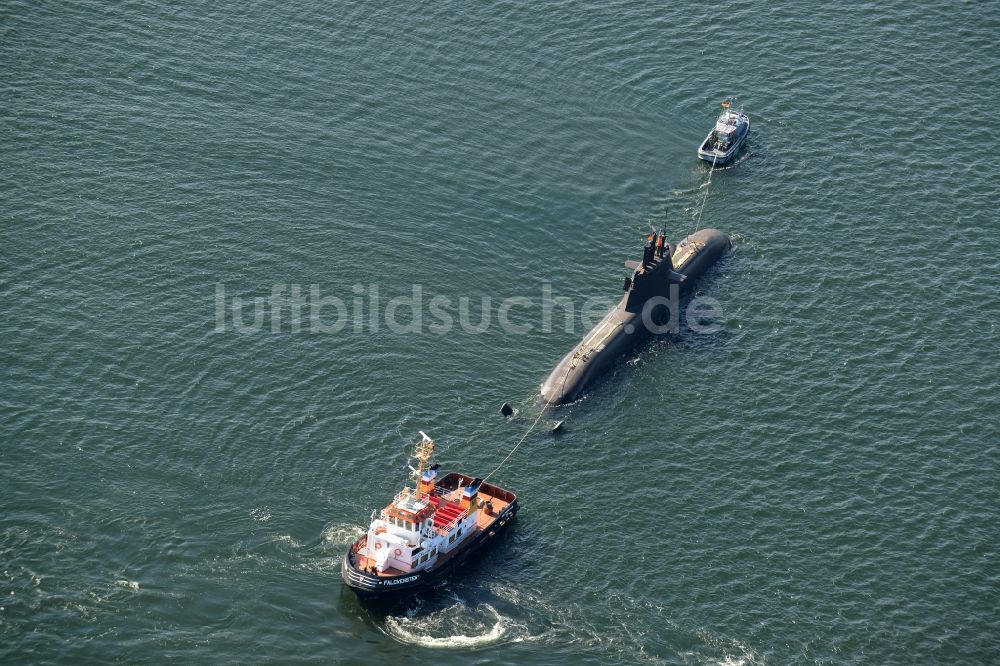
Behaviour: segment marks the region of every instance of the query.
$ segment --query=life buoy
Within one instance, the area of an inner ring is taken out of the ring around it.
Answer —
[[[375,548],[378,549],[382,548],[382,543],[380,542],[376,542],[375,544]]]
[[[397,557],[402,555],[402,550],[398,548],[396,549],[395,549],[394,553]]]

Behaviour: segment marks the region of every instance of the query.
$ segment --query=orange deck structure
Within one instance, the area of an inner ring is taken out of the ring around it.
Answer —
[[[439,494],[442,489],[430,496],[430,501],[438,507],[434,515],[434,527],[445,534],[448,526],[466,514],[459,504],[462,487]],[[492,494],[486,489],[479,489],[478,498],[482,507],[477,516],[475,530],[481,531],[489,528],[497,517],[509,504],[507,500]],[[362,537],[352,547],[357,556],[358,568],[385,578],[399,576],[407,572],[390,567],[381,572],[376,572],[375,561],[360,553],[365,547],[367,537]],[[450,551],[441,553],[435,566],[440,566],[461,551],[461,546]]]

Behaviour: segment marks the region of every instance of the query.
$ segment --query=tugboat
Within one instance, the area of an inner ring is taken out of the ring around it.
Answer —
[[[519,507],[515,494],[477,478],[454,472],[439,478],[440,465],[429,463],[434,449],[434,441],[421,430],[421,439],[416,445],[409,459],[410,481],[375,518],[374,511],[368,531],[351,545],[343,560],[341,570],[343,581],[362,599],[396,598],[426,590],[439,584],[453,571],[494,539],[513,519]]]
[[[750,124],[748,116],[740,109],[732,108],[735,99],[731,97],[722,102],[722,111],[716,121],[715,127],[707,136],[698,151],[699,158],[717,165],[724,165],[733,158],[743,145],[748,135]]]

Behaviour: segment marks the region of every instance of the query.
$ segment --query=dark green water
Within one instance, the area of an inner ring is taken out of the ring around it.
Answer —
[[[1000,12],[995,2],[825,4],[797,10],[748,1],[711,9],[700,3],[419,3],[394,6],[293,2],[264,4],[60,3],[13,0],[0,7],[0,291],[3,295],[0,480],[0,662],[185,662],[525,664],[995,663],[1000,649],[998,291],[1000,287],[997,130]],[[542,418],[568,418],[564,436],[532,435],[495,480],[519,492],[524,508],[508,538],[439,593],[388,613],[366,610],[339,581],[339,561],[348,543],[397,489],[407,449],[421,428],[436,437],[444,466],[482,474],[500,461],[538,412],[537,385],[585,329],[538,325],[543,285],[578,304],[590,297],[614,297],[650,222],[680,238],[693,228],[709,170],[693,156],[725,94],[739,94],[754,125],[745,158],[715,174],[701,224],[732,233],[736,249],[699,288],[723,307],[725,328],[711,336],[685,332],[654,343],[623,363],[583,401]],[[293,328],[290,304],[254,332],[237,332],[229,305],[240,296],[245,329],[275,284],[318,289],[349,304],[377,284],[381,309],[419,284],[424,296],[472,299],[493,298],[493,323],[481,334],[466,330],[397,332],[362,317],[333,334]],[[509,316],[532,331],[511,335],[494,321],[501,298],[529,298]],[[225,289],[224,332],[216,332],[216,290]],[[505,399],[522,413],[508,424],[496,412]]]

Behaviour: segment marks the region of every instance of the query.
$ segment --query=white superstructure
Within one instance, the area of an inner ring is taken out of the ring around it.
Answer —
[[[438,466],[427,467],[435,444],[428,436],[421,432],[423,439],[417,444],[411,459],[417,466],[410,465],[411,477],[415,482],[415,488],[408,485],[378,515],[370,524],[365,544],[357,552],[368,559],[368,566],[374,568],[373,573],[381,573],[390,568],[404,573],[432,567],[439,556],[447,553],[458,546],[475,530],[480,506],[478,498],[479,479],[466,486],[450,490],[437,487]]]

